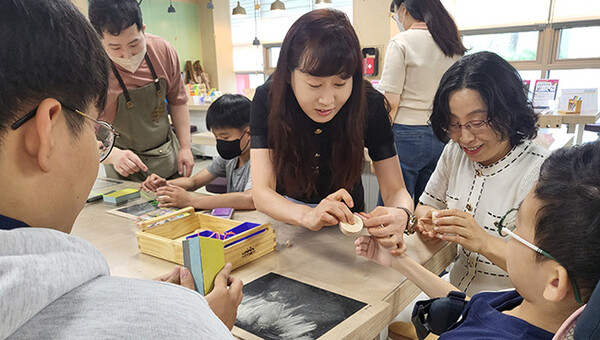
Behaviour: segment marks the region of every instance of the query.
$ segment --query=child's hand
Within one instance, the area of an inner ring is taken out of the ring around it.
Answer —
[[[433,231],[437,233],[436,237],[442,240],[457,243],[461,245],[466,249],[473,252],[481,253],[481,251],[489,242],[489,238],[493,237],[486,232],[475,220],[471,214],[455,209],[443,210],[434,212],[431,217],[435,226]]]
[[[230,276],[229,275],[231,271],[231,263],[227,263],[221,271],[216,275],[214,283],[214,288],[206,297],[207,302],[212,310],[230,330],[233,328],[236,318],[238,307],[242,300],[243,296],[242,290],[243,284],[241,280]]]
[[[190,206],[194,205],[192,203],[193,197],[191,193],[180,187],[175,185],[168,185],[160,187],[156,190],[157,196],[157,200],[159,203],[159,207],[172,207],[181,208]]]
[[[140,189],[142,189],[147,192],[151,191],[156,192],[157,189],[163,186],[167,186],[167,181],[163,178],[155,174],[151,174],[151,175],[147,177],[145,181],[140,185]]]
[[[335,225],[341,222],[353,224],[354,222],[354,217],[349,208],[353,206],[353,201],[351,196],[345,189],[341,189],[331,194],[321,201],[315,208],[311,208],[304,216],[302,223],[303,226],[310,230],[316,231],[327,225]]]
[[[394,257],[391,252],[394,248],[387,248],[383,246],[375,240],[375,237],[371,236],[361,236],[355,240],[355,250],[357,255],[362,256],[380,265],[387,267],[391,267]]]

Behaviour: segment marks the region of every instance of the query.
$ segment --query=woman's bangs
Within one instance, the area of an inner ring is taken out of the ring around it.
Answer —
[[[358,69],[361,69],[361,60],[357,57],[357,52],[352,49],[346,44],[339,39],[332,39],[332,43],[312,43],[308,45],[299,62],[298,70],[316,77],[325,77],[337,75],[343,79],[347,79],[353,76]]]

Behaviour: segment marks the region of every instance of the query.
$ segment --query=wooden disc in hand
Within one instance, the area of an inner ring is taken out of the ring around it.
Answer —
[[[353,224],[350,224],[342,222],[339,223],[339,227],[342,232],[343,233],[348,236],[357,236],[362,230],[364,226],[362,219],[358,216],[357,215],[353,215],[355,220]]]

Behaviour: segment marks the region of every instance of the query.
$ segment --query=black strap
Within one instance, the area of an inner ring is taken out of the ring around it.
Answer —
[[[124,82],[117,69],[113,62],[111,61],[112,70],[116,77],[119,83],[125,97],[126,101],[126,105],[128,109],[135,107],[130,97],[129,91],[126,87]],[[153,77],[157,96],[160,96],[160,86],[158,77],[147,53],[145,55],[145,59],[149,67]]]
[[[145,55],[145,59],[148,64],[149,67],[151,72],[154,79],[155,86],[157,94],[158,97],[160,94],[160,86],[158,77],[153,66],[147,53]]]
[[[133,107],[133,102],[132,102],[128,91],[121,76],[120,75],[113,62],[111,61],[112,70],[116,77],[119,83],[125,97],[126,101],[126,105],[128,109],[134,108]]]

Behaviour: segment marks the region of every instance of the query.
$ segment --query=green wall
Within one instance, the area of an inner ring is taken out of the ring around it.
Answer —
[[[170,2],[163,0],[143,0],[141,7],[143,15],[143,20],[146,25],[146,32],[163,37],[173,45],[178,53],[182,71],[186,60],[193,60],[201,59],[202,53],[199,32],[199,22],[197,13],[197,4],[179,2],[173,1],[173,5],[176,9],[176,13],[166,13]]]

